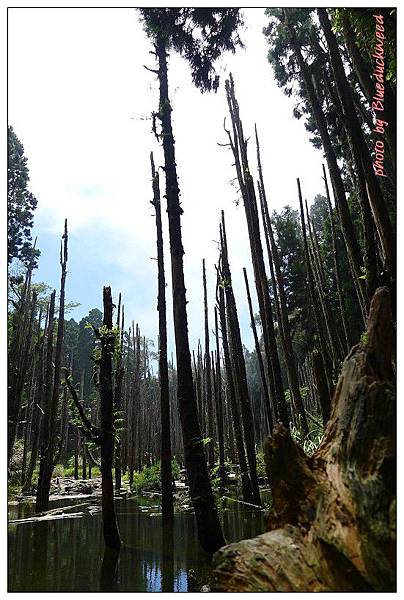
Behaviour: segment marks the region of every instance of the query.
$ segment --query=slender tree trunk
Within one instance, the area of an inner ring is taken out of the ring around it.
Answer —
[[[162,500],[162,516],[165,521],[174,519],[174,506],[172,484],[171,451],[170,414],[169,380],[168,375],[167,352],[167,335],[165,283],[163,238],[162,227],[159,176],[155,169],[153,153],[150,154],[151,160],[153,191],[153,199],[152,203],[155,208],[156,214],[157,248],[158,274],[158,295],[157,308],[159,316],[159,367],[160,401],[161,443],[161,478]]]
[[[253,503],[254,499],[251,482],[246,459],[241,423],[240,413],[236,397],[236,392],[230,353],[227,331],[227,327],[225,301],[225,296],[223,286],[223,281],[218,274],[217,300],[222,337],[222,342],[226,373],[226,385],[227,397],[230,402],[235,439],[240,469],[243,495],[243,501]]]
[[[350,345],[350,337],[349,332],[342,288],[337,245],[337,241],[335,227],[333,212],[329,190],[325,168],[323,163],[323,176],[325,185],[329,214],[331,232],[333,248],[333,255],[337,292],[339,306],[341,319],[343,326],[345,342],[345,348],[348,352]]]
[[[215,327],[216,349],[216,363],[215,394],[216,418],[218,435],[219,451],[219,475],[221,482],[221,487],[225,489],[226,481],[225,458],[224,431],[223,412],[222,378],[221,375],[220,352],[219,338],[218,317],[217,309],[216,305],[214,310],[215,318]]]
[[[224,281],[226,300],[226,309],[229,327],[231,355],[234,363],[235,371],[235,381],[239,399],[241,410],[245,444],[250,476],[252,490],[255,504],[260,504],[260,499],[256,466],[256,459],[254,433],[253,420],[248,388],[243,347],[241,339],[237,308],[232,285],[231,274],[228,257],[227,241],[224,217],[224,213],[222,210],[222,219],[220,235],[221,244],[223,283]]]
[[[327,378],[330,384],[331,379],[328,366],[330,362],[328,354],[327,347],[323,331],[321,315],[314,283],[314,279],[311,264],[307,239],[306,228],[303,205],[300,183],[300,179],[297,179],[298,190],[300,209],[302,230],[305,252],[307,271],[307,276],[310,295],[315,319],[319,342],[320,349],[325,363],[326,364]]]
[[[265,376],[265,372],[263,360],[256,327],[252,305],[246,268],[243,268],[244,277],[248,302],[250,317],[250,322],[253,333],[257,358],[258,361],[261,379],[261,389],[263,394],[268,424],[270,433],[272,432],[274,424],[273,421],[269,393]]]
[[[52,394],[48,397],[50,401],[46,407],[45,420],[45,427],[41,450],[40,465],[36,503],[36,511],[40,512],[48,510],[50,488],[52,473],[54,466],[55,438],[55,428],[59,399],[62,349],[64,330],[65,283],[67,271],[68,245],[67,220],[65,220],[63,240],[60,253],[61,275],[61,280],[58,321],[56,344],[55,350]]]
[[[162,128],[162,138],[165,161],[167,211],[168,212],[173,293],[174,324],[177,360],[178,401],[183,435],[184,454],[191,499],[194,507],[200,543],[207,552],[214,553],[225,543],[211,487],[205,458],[194,393],[188,335],[186,300],[183,265],[183,249],[181,231],[181,216],[182,210],[180,205],[171,117],[171,108],[168,92],[167,63],[167,48],[165,39],[159,34],[156,46],[156,53],[159,65],[158,73],[160,88],[159,114]]]
[[[124,375],[123,352],[124,315],[124,307],[122,304],[122,322],[120,318],[121,306],[121,292],[119,296],[117,320],[117,326],[119,329],[120,340],[119,338],[119,348],[117,361],[115,385],[114,402],[115,419],[119,418],[121,423],[123,423],[122,415],[122,399]],[[121,490],[122,469],[121,458],[121,432],[116,436],[115,447],[114,461],[115,467],[115,490]],[[120,427],[121,431],[124,428]]]
[[[106,330],[101,337],[100,382],[101,441],[101,466],[102,488],[102,509],[104,538],[106,546],[113,549],[118,549],[122,546],[115,513],[112,470],[114,449],[113,386],[112,359],[115,343],[115,336],[113,332],[112,312],[113,308],[111,292],[111,287],[103,287],[103,300],[104,310],[103,325]]]
[[[208,306],[207,295],[206,274],[205,259],[203,259],[203,279],[204,301],[204,316],[205,338],[205,393],[207,409],[207,420],[208,428],[207,430],[210,441],[208,445],[208,462],[210,469],[214,468],[215,461],[214,452],[213,414],[212,390],[211,385],[211,364],[210,360],[209,337]]]
[[[262,205],[264,231],[266,229],[269,237],[271,249],[271,256],[269,256],[269,260],[273,259],[275,270],[276,279],[274,279],[274,286],[278,288],[279,304],[279,320],[281,324],[280,333],[283,346],[292,400],[300,417],[300,422],[304,435],[308,435],[308,426],[300,391],[298,376],[290,328],[284,283],[280,265],[279,253],[275,243],[267,202],[262,170],[260,151],[257,128],[255,127],[259,181],[260,200]]]
[[[323,362],[321,354],[316,351],[313,354],[313,369],[315,382],[321,407],[324,429],[330,417],[331,409],[331,399]]]
[[[239,108],[235,96],[233,80],[231,76],[226,82],[227,99],[233,127],[233,138],[228,131],[229,142],[234,156],[237,174],[244,205],[247,223],[254,274],[262,326],[263,337],[268,373],[269,386],[271,391],[271,396],[276,399],[277,409],[277,416],[288,429],[289,424],[278,353],[275,335],[272,310],[268,286],[260,234],[259,220],[253,180],[251,175],[247,157],[247,143],[244,137],[243,128],[239,113]]]
[[[329,170],[332,183],[338,212],[349,259],[350,266],[352,270],[352,276],[364,320],[366,313],[366,290],[363,282],[360,278],[362,275],[361,267],[363,263],[361,254],[345,193],[344,186],[334,149],[332,145],[325,117],[321,106],[316,94],[312,79],[311,72],[302,55],[300,46],[297,40],[295,31],[289,23],[286,23],[290,32],[293,51],[297,59],[303,79],[305,84],[315,120],[321,137],[323,147]]]

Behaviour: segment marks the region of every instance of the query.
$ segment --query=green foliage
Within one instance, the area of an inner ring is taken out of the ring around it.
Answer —
[[[148,467],[146,467],[141,471],[135,471],[133,475],[133,483],[132,488],[137,494],[152,489],[160,489],[161,485],[161,465],[160,460]],[[175,479],[180,475],[180,468],[174,456],[171,463],[172,467],[172,474]],[[123,479],[127,482],[127,477]]]
[[[301,447],[308,456],[312,456],[320,444],[323,437],[324,431],[323,427],[317,420],[315,421],[308,416],[309,426],[309,434],[305,437],[302,432],[301,428],[298,428],[291,424],[291,434],[296,443]]]
[[[163,41],[167,48],[171,48],[184,57],[190,65],[193,82],[201,91],[217,90],[219,83],[219,77],[215,71],[214,64],[224,51],[230,51],[234,53],[238,46],[243,47],[237,31],[243,24],[240,9],[236,8],[195,8],[186,7],[182,8],[139,8],[148,35],[154,42]]]
[[[11,126],[8,126],[8,194],[7,198],[8,220],[8,260],[9,264],[14,259],[20,260],[26,267],[31,266],[36,267],[40,251],[33,248],[31,234],[33,223],[33,214],[37,204],[37,198],[28,190],[29,174],[27,163],[27,159],[24,155],[24,149],[22,145]]]
[[[256,455],[257,469],[257,474],[259,478],[265,478],[267,477],[265,461],[264,453],[262,450],[258,451]]]
[[[63,464],[60,464],[60,463],[56,465],[55,466],[53,470],[52,475],[53,478],[58,477],[64,477],[65,475],[65,470]]]

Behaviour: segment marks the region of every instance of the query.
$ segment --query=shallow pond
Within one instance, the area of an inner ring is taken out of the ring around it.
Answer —
[[[104,551],[101,514],[85,515],[80,518],[67,518],[50,521],[10,523],[8,529],[9,533],[8,554],[9,592],[36,591],[146,591],[150,592],[167,591],[199,591],[202,585],[209,582],[210,568],[209,559],[197,543],[195,517],[191,512],[176,512],[173,525],[163,527],[161,516],[149,516],[144,509],[157,504],[159,500],[152,498],[137,497],[116,500],[116,508],[121,536],[125,544],[119,554]],[[222,500],[221,518],[226,539],[230,542],[254,536],[264,532],[264,516],[262,512],[231,501]],[[9,508],[9,519],[24,518],[33,513],[32,505],[20,504]],[[64,498],[52,503],[51,508],[78,504],[80,500]]]

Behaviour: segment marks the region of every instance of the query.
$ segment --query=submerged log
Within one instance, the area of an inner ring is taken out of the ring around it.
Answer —
[[[214,557],[214,591],[256,592],[261,591],[394,591],[396,579],[396,483],[395,383],[392,362],[394,339],[389,292],[387,288],[379,288],[374,295],[370,309],[367,331],[345,360],[333,399],[330,418],[321,444],[312,457],[307,457],[295,443],[286,429],[280,425],[276,429],[273,437],[266,442],[266,461],[274,508],[268,524],[269,532],[250,540],[245,540],[222,548]]]

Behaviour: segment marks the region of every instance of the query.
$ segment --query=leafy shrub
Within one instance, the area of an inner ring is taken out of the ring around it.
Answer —
[[[267,477],[265,461],[264,457],[264,453],[261,449],[260,451],[258,451],[256,456],[257,468],[257,476],[260,478],[265,478]]]
[[[64,477],[65,474],[65,470],[63,465],[61,464],[56,464],[53,470],[52,476],[53,478],[58,477]]]
[[[146,467],[141,471],[135,471],[133,475],[133,481],[132,488],[137,494],[147,490],[160,489],[161,487],[161,465],[160,460],[147,467]],[[174,456],[172,459],[172,474],[175,479],[180,475],[180,468]],[[124,475],[123,480],[128,481],[128,476]]]

